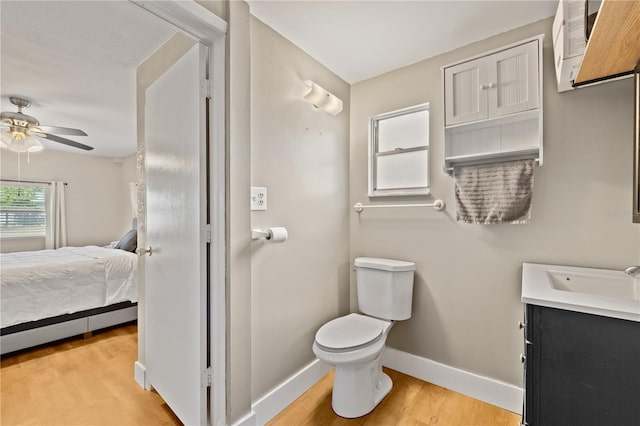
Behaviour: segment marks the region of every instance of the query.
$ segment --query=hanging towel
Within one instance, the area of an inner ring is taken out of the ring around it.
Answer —
[[[454,171],[457,212],[457,221],[466,223],[483,224],[523,224],[529,221],[531,214],[531,205],[533,186],[533,159],[523,160],[468,166],[455,167]]]

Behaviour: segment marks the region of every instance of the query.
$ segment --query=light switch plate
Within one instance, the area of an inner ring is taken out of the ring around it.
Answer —
[[[252,211],[260,211],[267,210],[267,187],[251,187],[251,200],[250,202]]]

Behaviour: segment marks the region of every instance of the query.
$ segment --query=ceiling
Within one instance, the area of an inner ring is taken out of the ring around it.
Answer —
[[[320,62],[347,82],[352,84],[486,38],[554,15],[558,0],[465,1],[457,0],[437,1],[433,0],[411,1],[388,0],[384,1],[286,1],[248,0],[252,14],[277,31]]]
[[[175,33],[175,29],[139,8],[123,1],[11,1],[1,0],[0,4],[1,24],[0,34],[1,40],[0,48],[1,70],[0,90],[2,111],[17,111],[7,97],[17,95],[32,99],[32,106],[23,112],[34,116],[44,125],[80,128],[89,136],[68,138],[95,147],[93,151],[84,151],[49,141],[42,141],[44,148],[111,157],[124,157],[136,152],[136,91],[135,87],[136,67],[155,50]]]
[[[1,69],[0,90],[2,111],[16,111],[7,98],[16,94],[31,99],[33,105],[24,112],[35,117],[44,125],[81,128],[89,135],[74,140],[96,147],[93,151],[86,152],[49,141],[43,141],[44,148],[111,157],[122,157],[133,154],[136,148],[135,68],[176,32],[171,26],[125,1],[2,1],[0,5],[0,49]],[[351,84],[552,15],[558,1],[395,1],[285,1],[249,0],[252,13]]]

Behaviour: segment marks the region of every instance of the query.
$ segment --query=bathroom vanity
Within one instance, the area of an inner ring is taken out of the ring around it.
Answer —
[[[525,263],[523,267],[522,299],[525,304],[524,339],[525,351],[521,359],[524,364],[525,383],[523,425],[537,426],[640,425],[640,280],[627,277],[623,272]]]

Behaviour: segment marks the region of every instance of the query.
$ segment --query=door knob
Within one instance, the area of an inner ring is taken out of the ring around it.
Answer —
[[[141,255],[145,255],[151,256],[153,251],[151,247],[146,247],[148,248],[137,248],[136,250],[136,254]]]

